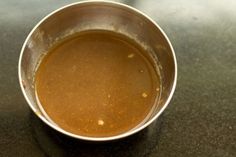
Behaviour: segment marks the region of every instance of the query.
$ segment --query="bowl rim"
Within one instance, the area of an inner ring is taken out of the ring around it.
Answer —
[[[27,36],[27,37],[24,42],[22,47],[21,50],[18,63],[18,74],[19,82],[23,96],[33,112],[46,124],[55,130],[61,133],[71,137],[74,138],[87,141],[108,141],[120,139],[134,134],[147,127],[148,126],[159,117],[166,108],[170,102],[175,90],[177,82],[177,63],[176,59],[175,52],[171,43],[167,36],[160,26],[157,23],[144,13],[133,7],[123,3],[110,1],[92,0],[85,0],[87,1],[76,2],[65,5],[53,11],[40,20],[33,28]],[[22,84],[21,67],[23,54],[26,47],[26,45],[29,39],[35,30],[45,21],[50,17],[56,13],[64,9],[68,8],[72,6],[84,4],[94,4],[98,3],[103,4],[114,5],[126,8],[127,9],[135,12],[141,15],[151,22],[154,26],[158,28],[161,33],[164,37],[170,47],[172,55],[174,62],[174,79],[173,84],[171,88],[171,91],[165,103],[158,113],[148,121],[139,127],[138,127],[134,129],[118,135],[106,137],[93,137],[77,135],[69,132],[49,122],[46,118],[42,116],[39,112],[31,103],[25,91],[23,83]]]

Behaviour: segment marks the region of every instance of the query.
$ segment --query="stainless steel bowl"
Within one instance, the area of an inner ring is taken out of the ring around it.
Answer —
[[[90,1],[75,3],[60,8],[43,18],[32,30],[25,41],[20,54],[18,68],[20,85],[24,96],[29,105],[33,111],[40,119],[52,128],[66,135],[79,139],[91,141],[105,141],[118,139],[129,136],[143,129],[159,117],[169,103],[175,89],[177,76],[177,66],[176,59],[172,45],[163,31],[154,21],[144,14],[137,10],[129,6],[120,3],[99,1]],[[56,42],[74,33],[86,30],[93,30],[95,29],[110,30],[124,34],[133,39],[149,51],[154,59],[157,61],[160,72],[162,87],[159,101],[150,117],[141,125],[120,135],[108,137],[87,137],[74,134],[64,130],[49,121],[40,110],[36,99],[34,87],[34,74],[40,60],[51,46]]]

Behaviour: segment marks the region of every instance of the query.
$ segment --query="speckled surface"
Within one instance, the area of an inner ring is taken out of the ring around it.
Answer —
[[[0,157],[56,157],[91,156],[98,157],[108,156],[127,157],[140,157],[144,156],[157,157],[190,157],[236,157],[236,151],[236,34],[236,2],[233,0],[227,0],[223,1],[217,0],[158,0],[132,0],[120,1],[136,7],[150,16],[160,25],[169,37],[175,49],[178,63],[178,79],[177,88],[171,103],[159,119],[149,127],[143,131],[133,136],[116,142],[101,144],[92,144],[79,141],[73,140],[57,133],[43,124],[31,111],[23,97],[18,84],[17,69],[18,58],[21,47],[28,33],[37,22],[46,15],[55,9],[73,1],[69,0],[65,1],[61,0],[37,0],[31,1],[23,0],[19,1],[15,0],[9,0],[5,1],[1,0],[0,5],[0,121]]]

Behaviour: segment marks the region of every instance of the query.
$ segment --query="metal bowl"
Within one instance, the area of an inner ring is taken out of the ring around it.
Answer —
[[[23,45],[19,59],[18,72],[20,85],[24,96],[30,107],[33,111],[41,120],[52,128],[64,134],[74,138],[91,141],[108,141],[123,138],[131,135],[143,129],[156,120],[168,105],[175,90],[177,75],[177,66],[175,54],[171,44],[164,32],[154,21],[144,14],[137,10],[129,6],[120,3],[99,1],[90,1],[88,2],[84,2],[74,3],[60,8],[43,18],[32,30],[25,41]],[[108,137],[89,137],[77,135],[62,129],[48,120],[40,110],[39,106],[36,99],[34,85],[34,74],[40,60],[51,46],[58,41],[72,34],[86,30],[93,30],[95,29],[109,30],[124,34],[133,39],[145,48],[152,53],[152,57],[157,61],[161,77],[162,87],[158,103],[151,115],[143,124],[119,135]]]

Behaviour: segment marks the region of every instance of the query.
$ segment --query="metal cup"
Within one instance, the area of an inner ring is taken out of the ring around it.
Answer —
[[[159,117],[169,103],[174,92],[177,78],[177,66],[175,54],[171,44],[169,40],[161,28],[151,19],[146,15],[135,9],[127,5],[113,2],[95,1],[84,2],[74,3],[60,8],[43,18],[32,30],[29,34],[23,45],[19,59],[18,72],[20,85],[24,96],[30,107],[33,111],[41,120],[52,128],[64,134],[74,138],[91,141],[106,141],[118,139],[126,137],[138,132],[146,127]],[[58,41],[77,32],[88,30],[109,30],[124,34],[133,39],[143,47],[149,51],[154,59],[157,63],[161,78],[161,92],[156,106],[148,119],[146,119],[144,123],[124,133],[115,136],[105,137],[88,137],[74,134],[64,130],[47,119],[41,111],[35,95],[34,80],[35,70],[37,69],[39,62],[51,46]]]

